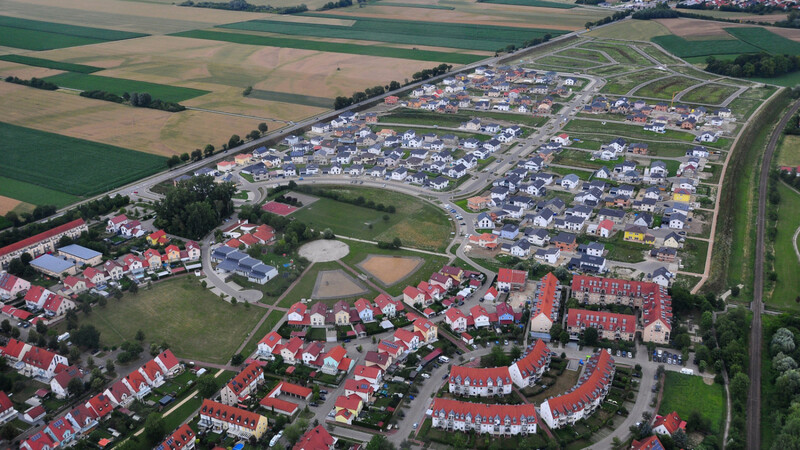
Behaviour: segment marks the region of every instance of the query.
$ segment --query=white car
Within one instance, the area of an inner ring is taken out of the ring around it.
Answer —
[[[428,379],[430,378],[430,374],[426,373],[422,373],[424,374],[421,374],[422,378]]]

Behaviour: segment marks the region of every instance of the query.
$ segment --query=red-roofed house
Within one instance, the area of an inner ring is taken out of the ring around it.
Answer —
[[[24,253],[28,253],[35,258],[45,253],[55,251],[55,246],[64,235],[72,239],[79,237],[81,233],[89,230],[83,219],[77,219],[70,222],[0,248],[0,269],[7,269],[11,260],[18,258]]]
[[[0,391],[0,424],[4,424],[14,419],[19,415],[13,404],[5,392]]]
[[[599,223],[595,232],[598,236],[606,238],[610,237],[613,231],[614,223],[611,219],[604,219]]]
[[[130,388],[128,383],[124,380],[121,379],[108,388],[103,392],[115,406],[126,406],[135,398],[134,393]]]
[[[162,257],[159,251],[151,248],[152,249],[148,249],[143,253],[142,258],[145,262],[145,266],[151,269],[155,270],[161,268],[162,264]]]
[[[164,230],[159,230],[152,233],[146,237],[148,244],[155,246],[161,246],[165,245],[170,241],[166,234]]]
[[[20,449],[27,450],[51,450],[58,447],[58,443],[53,440],[50,436],[43,431],[39,431],[24,441],[20,445]]]
[[[44,432],[53,438],[53,440],[63,446],[73,440],[73,439],[80,430],[76,430],[72,423],[68,420],[61,418],[62,419],[57,419],[51,422],[45,427]]]
[[[69,395],[68,384],[73,378],[82,378],[83,374],[76,366],[58,366],[56,369],[56,374],[50,381],[51,392],[55,394],[57,398],[65,398]]]
[[[280,354],[284,361],[288,364],[293,365],[302,360],[302,354],[301,349],[303,344],[303,340],[297,337],[292,337],[287,343],[287,344],[280,349]]]
[[[95,420],[100,420],[112,412],[115,407],[108,397],[103,394],[97,394],[88,401],[85,405]]]
[[[475,305],[470,309],[470,313],[472,318],[474,322],[474,327],[477,328],[487,327],[491,325],[491,319],[489,314],[487,310],[481,305]]]
[[[349,396],[354,394],[358,396],[367,404],[372,402],[374,391],[372,384],[366,381],[360,381],[353,379],[347,379],[345,382],[345,396]]]
[[[660,441],[657,436],[653,435],[641,441],[633,440],[631,446],[631,450],[664,450],[663,444]]]
[[[523,434],[535,434],[537,430],[537,414],[534,404],[511,405],[485,404],[463,402],[450,399],[435,398],[430,408],[432,412],[432,426],[448,430],[468,432],[473,430],[477,433],[484,433],[502,436]]]
[[[334,375],[340,370],[344,370],[348,373],[354,364],[354,362],[348,358],[346,358],[347,354],[345,349],[341,345],[337,345],[328,351],[325,356],[323,361],[322,372],[327,374]],[[345,360],[349,360],[346,369],[341,369],[340,366]]]
[[[287,319],[290,325],[308,325],[309,323],[308,317],[306,315],[307,308],[305,304],[298,302],[291,306],[287,314]]]
[[[540,413],[542,418],[551,429],[572,425],[581,419],[589,417],[599,406],[607,394],[612,382],[615,369],[614,361],[608,351],[604,349],[594,355],[586,362],[584,371],[575,387],[560,396],[547,399],[540,405]]]
[[[480,247],[485,248],[493,249],[497,247],[498,243],[498,235],[491,233],[485,233],[478,235],[470,235],[469,242]]]
[[[513,386],[508,367],[480,368],[475,368],[459,366],[452,366],[449,377],[449,393],[458,395],[487,397],[486,396],[506,395],[510,394]]]
[[[450,276],[440,273],[432,273],[429,279],[429,284],[442,287],[446,291],[452,288],[454,284],[454,280]]]
[[[357,365],[354,370],[354,379],[358,381],[366,381],[373,385],[373,386],[377,386],[381,383],[383,372],[380,368],[374,366],[370,367],[363,365]]]
[[[259,356],[263,356],[268,358],[272,358],[272,354],[276,347],[282,343],[282,339],[280,335],[276,332],[272,331],[265,336],[258,344],[258,351]]]
[[[371,322],[374,320],[373,315],[373,310],[372,306],[369,301],[363,298],[361,298],[356,301],[354,305],[357,312],[362,322]]]
[[[676,411],[664,416],[657,415],[653,424],[653,432],[657,434],[667,434],[672,435],[677,431],[682,429],[685,433],[686,422],[680,419]]]
[[[379,294],[375,299],[375,304],[380,310],[383,315],[388,318],[393,318],[398,311],[403,311],[403,306],[401,302],[398,309],[398,302],[396,302],[390,297],[384,294]]]
[[[467,328],[467,317],[459,309],[455,308],[449,308],[445,313],[445,320],[447,324],[451,327],[453,331],[458,332],[464,332]]]
[[[191,450],[195,448],[195,444],[196,436],[194,432],[188,424],[184,424],[171,434],[160,444],[153,449],[156,450]]]
[[[420,333],[423,337],[424,343],[428,343],[436,341],[438,338],[438,326],[429,320],[422,318],[420,318],[414,321],[413,326],[414,332]]]
[[[527,271],[504,268],[500,268],[498,272],[498,276],[496,284],[498,291],[508,292],[514,290],[524,290],[527,282]]]
[[[509,367],[509,373],[514,383],[521,389],[534,385],[539,381],[548,368],[551,360],[552,353],[543,340],[540,339],[533,345],[529,347],[523,356]]]
[[[434,302],[433,300],[429,295],[413,286],[407,286],[403,291],[403,301],[407,304],[413,306],[416,304],[422,304],[424,307]]]
[[[33,346],[24,355],[21,360],[25,365],[21,372],[24,375],[44,379],[49,383],[50,379],[55,375],[55,369],[59,364],[68,365],[68,361],[66,357],[59,355],[48,350]]]
[[[387,353],[371,351],[368,351],[365,356],[365,364],[369,367],[377,367],[384,371],[390,366],[393,360],[392,356]]]
[[[31,284],[27,281],[9,273],[2,273],[0,276],[0,298],[7,299],[15,298],[18,294],[27,292],[31,288]]]
[[[106,231],[109,233],[118,233],[122,225],[128,222],[128,218],[123,214],[109,219],[107,223]]]
[[[568,311],[567,322],[567,330],[573,339],[577,339],[583,332],[587,328],[595,328],[602,339],[632,341],[635,335],[636,329],[636,316],[624,314],[617,314],[609,312],[580,309],[573,308]]]
[[[86,267],[83,272],[83,277],[92,283],[96,285],[101,285],[105,283],[107,278],[104,272],[93,267]]]
[[[261,438],[267,430],[268,427],[267,418],[258,414],[232,406],[225,405],[211,400],[205,399],[200,409],[200,418],[198,425],[201,429],[205,429],[217,433],[228,432],[226,433],[244,439],[249,439],[252,435],[257,439]]]
[[[337,438],[332,437],[322,424],[310,430],[302,436],[298,442],[294,446],[291,450],[333,450]]]
[[[422,341],[422,337],[420,333],[416,333],[405,329],[400,328],[395,331],[394,336],[395,341],[401,342],[408,348],[412,350],[416,350],[419,346]]]
[[[31,347],[31,345],[21,341],[11,338],[8,342],[6,346],[2,350],[2,354],[12,361],[19,361],[23,358],[25,354]]]
[[[487,291],[483,298],[487,301],[493,301],[497,299],[499,295],[498,290],[494,287],[490,287]]]
[[[131,372],[121,380],[126,384],[130,391],[137,399],[141,400],[148,394],[151,392],[151,388],[148,382],[140,372],[137,370]]]
[[[379,341],[378,352],[385,353],[389,354],[392,358],[397,359],[407,349],[401,342],[397,341],[384,340]]]
[[[201,251],[200,246],[197,242],[191,241],[187,241],[185,244],[186,253],[188,260],[195,261],[201,259]]]
[[[350,415],[340,417],[337,414],[335,420],[339,422],[351,423],[353,418],[357,416],[363,408],[364,404],[363,399],[359,395],[353,394],[346,396],[343,395],[338,397],[335,403],[336,414],[345,409]]]
[[[226,405],[235,405],[245,400],[249,396],[257,390],[258,386],[264,382],[264,372],[262,367],[255,362],[252,362],[229,381],[220,393],[220,402]]]
[[[298,385],[282,381],[265,396],[260,402],[261,406],[271,411],[290,416],[293,416],[299,409],[299,404],[276,398],[282,394],[307,400],[311,399],[312,390]]]
[[[161,368],[166,378],[172,377],[183,371],[184,367],[170,350],[166,349],[156,356],[154,360]]]
[[[531,319],[531,332],[540,333],[549,333],[554,321],[558,319],[558,314],[561,297],[561,286],[556,277],[551,273],[549,273],[537,283],[537,288],[534,297],[530,315]]]

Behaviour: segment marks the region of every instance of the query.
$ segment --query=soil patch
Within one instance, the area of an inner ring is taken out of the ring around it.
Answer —
[[[0,215],[4,215],[18,207],[22,202],[19,200],[4,196],[0,196]]]
[[[316,240],[302,246],[299,250],[299,255],[307,259],[312,262],[326,262],[339,260],[349,253],[349,246],[343,242],[335,240]]]
[[[320,271],[317,276],[316,282],[312,294],[312,298],[317,299],[329,299],[353,297],[359,295],[369,292],[369,290],[349,275],[343,269],[329,271]]]
[[[424,263],[424,259],[419,257],[397,256],[369,255],[363,261],[357,264],[360,269],[372,276],[385,286],[393,285],[411,275]]]

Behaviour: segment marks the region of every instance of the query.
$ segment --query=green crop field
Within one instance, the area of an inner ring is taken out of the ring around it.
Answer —
[[[693,411],[699,412],[702,416],[710,421],[712,430],[721,432],[726,411],[724,390],[723,386],[715,383],[711,385],[706,384],[703,377],[683,374],[677,372],[667,371],[665,375],[664,390],[658,413],[664,415],[676,411],[681,418],[688,418]]]
[[[716,84],[708,84],[693,89],[682,96],[681,101],[714,104],[719,104],[737,91],[739,89],[731,86],[727,86]]]
[[[716,55],[732,54],[736,55],[744,53],[757,53],[761,51],[759,48],[737,39],[694,40],[690,41],[676,35],[655,36],[650,40],[654,42],[675,55],[682,58]]]
[[[17,126],[0,122],[0,135],[2,139],[3,157],[0,161],[0,170],[4,176],[35,185],[78,196],[87,196],[97,194],[133,181],[161,170],[165,165],[166,158],[159,156],[108,145]]]
[[[577,5],[565,3],[560,3],[543,0],[483,0],[482,3],[502,4],[517,5],[538,7],[542,7],[562,9],[568,9],[575,8]]]
[[[103,68],[95,67],[86,65],[69,63],[15,54],[1,55],[0,60],[32,66],[49,68],[53,69],[87,74],[103,70]]]
[[[111,299],[105,307],[95,307],[90,316],[81,318],[81,324],[93,324],[100,332],[102,345],[113,346],[134,338],[138,330],[144,331],[147,340],[151,342],[167,341],[178,358],[214,363],[226,363],[261,317],[261,309],[257,313],[241,304],[231,305],[200,286],[199,282],[192,275],[160,282],[147,289],[140,289],[137,294],[126,293],[120,301]]]
[[[428,9],[449,10],[454,10],[456,7],[448,6],[435,5],[419,4],[410,3],[394,2],[388,2],[380,1],[379,6],[403,7],[412,8]]]
[[[734,36],[739,40],[772,54],[789,54],[793,55],[800,54],[800,43],[778,35],[762,27],[732,27],[724,29],[730,34]]]
[[[781,198],[778,209],[777,234],[774,243],[775,258],[774,263],[774,269],[777,273],[777,280],[773,291],[768,303],[773,307],[781,309],[797,310],[800,305],[795,300],[800,290],[800,277],[796,277],[800,269],[800,262],[795,252],[794,234],[800,223],[800,195],[780,181],[777,188]]]
[[[80,197],[18,180],[0,176],[0,195],[12,198],[36,205],[53,205],[58,207],[62,207],[79,201]]]
[[[145,36],[144,34],[63,24],[18,18],[6,16],[0,16],[0,46],[4,46],[32,50],[47,50],[92,44],[109,41],[135,38]]]
[[[600,41],[593,41],[579,46],[579,48],[599,50],[604,52],[617,61],[617,62],[626,66],[635,65],[651,66],[653,63],[628,45],[616,44]]]
[[[634,92],[633,95],[639,97],[658,98],[668,100],[672,99],[673,95],[699,83],[697,80],[682,77],[674,76],[665,79],[657,80],[643,86]]]
[[[306,95],[283,92],[281,92],[255,89],[247,96],[249,97],[269,101],[289,103],[302,105],[329,109],[333,108],[333,100],[328,98]]]
[[[648,69],[642,71],[625,74],[617,76],[612,76],[608,78],[606,83],[600,91],[603,92],[613,94],[624,95],[632,89],[642,83],[666,76],[665,72],[654,69]]]
[[[548,118],[542,116],[536,117],[526,114],[519,114],[484,111],[464,111],[453,114],[443,114],[429,111],[412,109],[396,109],[389,115],[379,117],[379,122],[398,123],[413,125],[436,125],[444,127],[457,128],[463,123],[475,118],[488,119],[492,119],[518,125],[532,127],[539,126],[545,122]]]
[[[397,237],[401,239],[404,246],[436,251],[443,251],[451,237],[452,225],[443,211],[428,203],[407,195],[385,190],[339,186],[327,186],[323,188],[343,196],[354,198],[361,196],[367,201],[395,206],[396,212],[391,214],[364,207],[355,206],[323,197],[291,215],[316,229],[330,228],[337,234],[364,239],[390,241]],[[386,215],[390,217],[388,221],[382,219]]]
[[[172,34],[174,36],[230,42],[248,45],[265,46],[302,49],[337,53],[354,54],[415,60],[440,62],[458,64],[468,64],[485,58],[484,56],[467,54],[458,54],[434,51],[418,50],[370,45],[364,45],[330,42],[322,40],[308,40],[223,32],[204,30],[193,30]]]
[[[45,78],[48,81],[62,87],[86,91],[101,90],[122,96],[125,92],[131,93],[136,92],[150,94],[152,98],[170,102],[179,102],[203,95],[209,91],[146,82],[78,73],[64,73]]]
[[[600,63],[583,59],[577,59],[553,55],[549,55],[535,60],[536,64],[559,67],[581,69],[594,67],[600,64]]]
[[[361,40],[413,45],[424,45],[486,51],[494,51],[510,44],[520,45],[526,40],[542,36],[547,33],[556,34],[546,30],[465,24],[426,22],[372,18],[352,17],[355,22],[352,26],[269,20],[257,20],[221,25],[217,28],[276,33],[297,36],[307,36]],[[313,17],[332,17],[328,15],[314,14]],[[342,16],[332,16],[340,19]]]

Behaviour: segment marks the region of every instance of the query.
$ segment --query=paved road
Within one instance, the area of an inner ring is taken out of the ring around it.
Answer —
[[[761,413],[761,365],[762,333],[763,293],[764,259],[765,246],[764,242],[766,209],[769,173],[771,169],[771,162],[778,140],[790,119],[800,108],[799,100],[794,105],[783,117],[772,133],[763,159],[759,181],[759,190],[754,275],[754,291],[751,306],[753,313],[750,338],[750,362],[749,367],[750,387],[747,410],[747,448],[753,449],[759,448],[761,441],[760,417]]]

